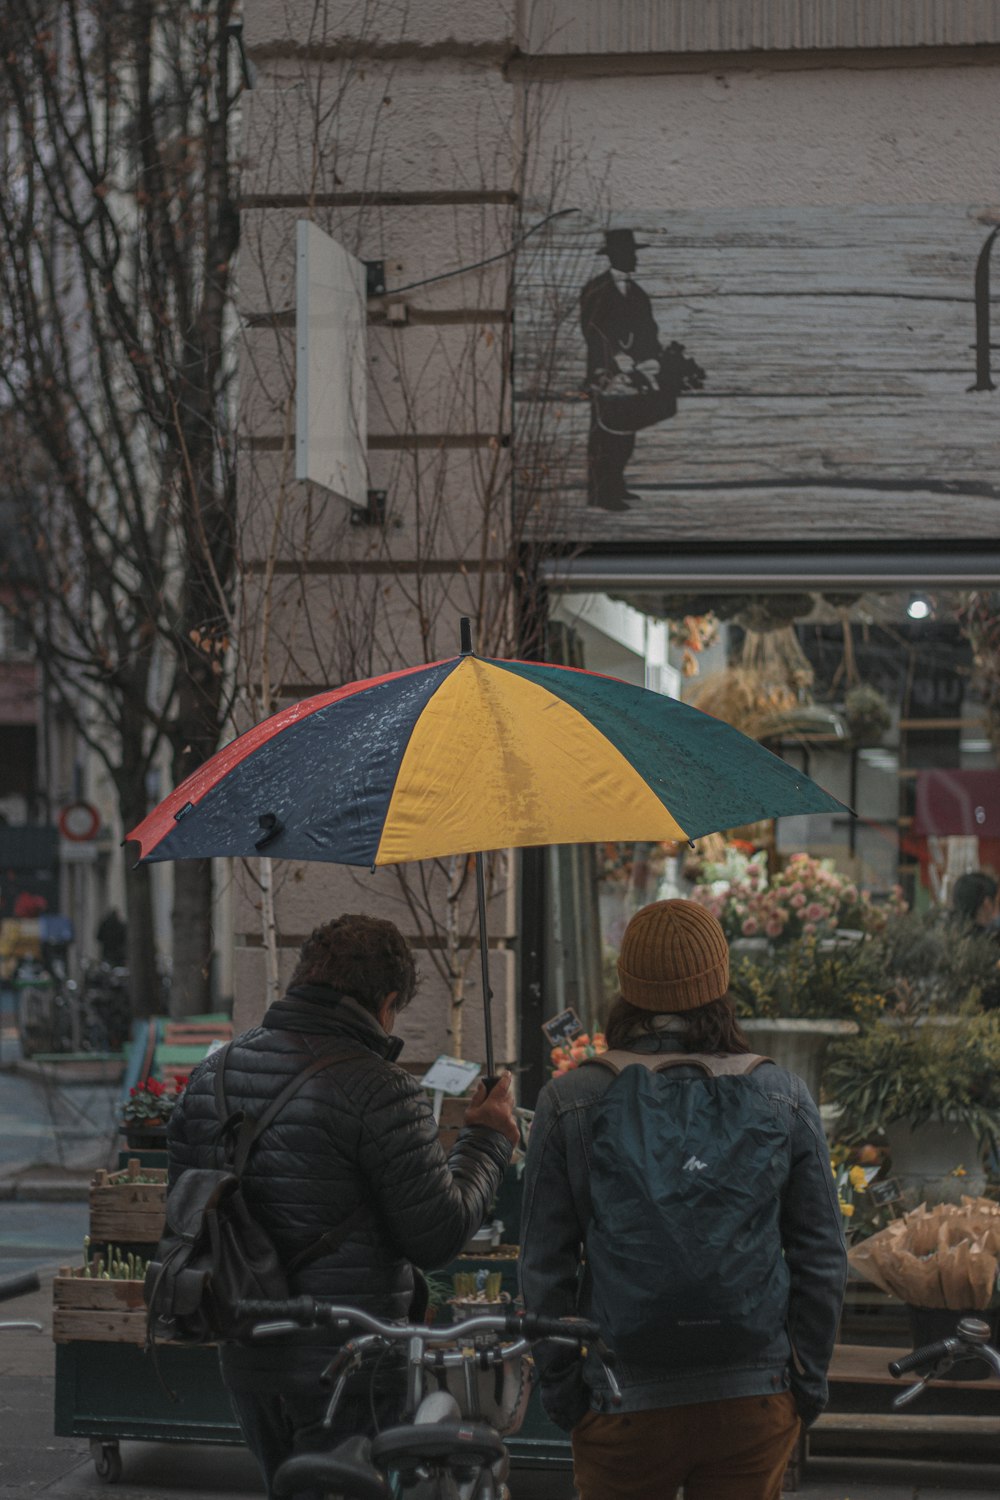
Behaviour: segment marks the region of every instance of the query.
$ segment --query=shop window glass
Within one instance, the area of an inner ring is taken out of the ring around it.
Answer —
[[[551,1011],[572,1004],[590,1030],[600,1026],[615,990],[615,961],[623,928],[633,913],[652,900],[689,895],[703,867],[757,859],[773,878],[800,852],[822,861],[877,906],[904,902],[920,910],[946,903],[957,876],[974,868],[1000,875],[1000,695],[991,700],[990,669],[967,595],[944,591],[654,594],[563,593],[553,603],[549,644],[550,658],[618,676],[683,699],[734,723],[803,770],[858,813],[856,818],[822,815],[765,822],[702,839],[696,849],[636,842],[549,850],[547,932]],[[978,595],[988,625],[993,600],[1000,620],[1000,595]]]

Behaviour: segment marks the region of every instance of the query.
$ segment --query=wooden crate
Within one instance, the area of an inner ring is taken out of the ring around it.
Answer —
[[[146,1334],[146,1311],[143,1299],[143,1280],[106,1280],[84,1277],[82,1269],[62,1268],[53,1281],[53,1338],[58,1344],[80,1340],[143,1345]]]
[[[162,1236],[165,1219],[166,1168],[142,1168],[138,1158],[130,1158],[125,1170],[112,1173],[98,1171],[92,1181],[89,1195],[91,1239],[97,1242],[118,1244],[157,1243]],[[137,1181],[139,1177],[156,1181]]]

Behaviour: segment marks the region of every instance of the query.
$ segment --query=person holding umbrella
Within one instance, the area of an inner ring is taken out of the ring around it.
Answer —
[[[825,1135],[816,1105],[798,1077],[751,1053],[728,997],[729,953],[722,927],[708,911],[690,900],[666,900],[639,910],[625,931],[618,961],[620,992],[605,1027],[610,1052],[549,1083],[540,1096],[529,1139],[522,1224],[521,1284],[526,1307],[540,1315],[594,1318],[618,1360],[614,1385],[595,1361],[582,1368],[551,1350],[541,1372],[542,1402],[552,1419],[571,1432],[578,1500],[662,1500],[683,1485],[685,1500],[779,1500],[782,1476],[800,1430],[821,1412],[846,1280],[846,1255]]]
[[[185,1170],[218,1167],[220,1117],[217,1074],[222,1057],[224,1109],[259,1121],[292,1079],[310,1072],[256,1141],[241,1179],[244,1198],[255,1220],[272,1238],[293,1293],[334,1299],[389,1320],[424,1314],[415,1269],[434,1269],[452,1261],[481,1225],[520,1135],[513,1114],[510,1073],[504,1073],[488,1094],[481,1083],[466,1112],[464,1129],[447,1157],[440,1144],[432,1111],[416,1080],[396,1064],[403,1043],[392,1035],[396,1017],[413,999],[417,974],[409,948],[394,923],[365,915],[343,915],[316,929],[304,943],[286,995],[269,1007],[260,1023],[197,1067],[168,1127],[169,1188]],[[271,1491],[272,1476],[297,1445],[307,1447],[330,1399],[318,1381],[334,1350],[299,1332],[275,1345],[222,1344],[221,1370],[243,1433]],[[392,1388],[346,1394],[332,1430],[322,1433],[324,1447],[354,1434],[372,1434],[373,1413],[381,1426],[396,1419],[398,1393]],[[330,1056],[331,1064],[314,1071],[316,1060]]]

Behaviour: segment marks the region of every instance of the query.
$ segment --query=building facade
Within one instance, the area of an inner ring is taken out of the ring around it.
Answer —
[[[996,718],[973,610],[1000,582],[999,398],[991,368],[991,252],[1000,217],[995,158],[1000,114],[1000,14],[990,4],[652,0],[618,6],[588,3],[314,6],[301,0],[247,0],[244,39],[256,76],[247,100],[239,296],[247,333],[240,366],[246,688],[263,710],[362,675],[454,654],[460,615],[472,616],[482,652],[543,651],[693,698],[751,680],[774,716],[767,738],[859,811],[857,822],[748,832],[780,854],[798,846],[830,860],[881,898],[900,881],[914,903],[944,897],[956,870],[992,861],[1000,824],[990,777],[996,773]],[[496,862],[490,913],[498,1054],[541,1066],[541,1020],[572,1002],[591,1021],[619,926],[637,902],[682,887],[678,852],[615,848],[531,853]],[[273,901],[281,975],[310,927],[339,910],[375,910],[396,919],[419,949],[426,985],[405,1024],[413,1057],[482,1053],[472,906],[466,869],[456,861],[420,877],[274,865]],[[296,223],[310,219],[368,266],[367,504],[353,506],[294,477]],[[239,1020],[259,1017],[268,985],[261,871],[239,874],[235,992]],[[864,686],[876,721],[860,732],[845,695]]]

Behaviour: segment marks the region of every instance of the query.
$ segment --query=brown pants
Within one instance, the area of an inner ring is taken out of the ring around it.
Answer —
[[[588,1413],[572,1432],[574,1471],[579,1500],[670,1500],[683,1484],[685,1500],[780,1500],[782,1477],[798,1435],[799,1423],[790,1392],[619,1414]]]

